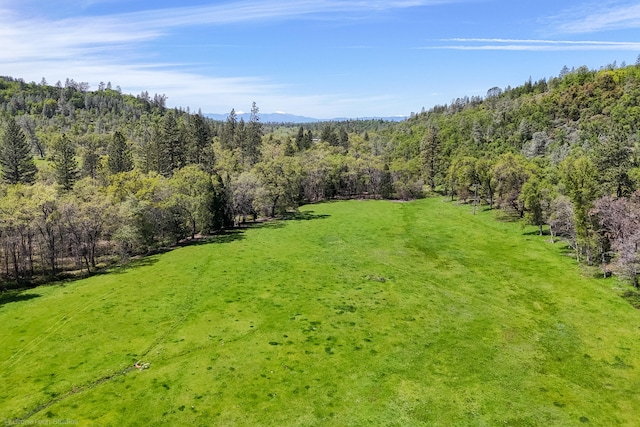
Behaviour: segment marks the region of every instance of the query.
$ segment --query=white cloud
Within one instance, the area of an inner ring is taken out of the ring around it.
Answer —
[[[284,20],[320,17],[339,20],[364,13],[459,2],[464,0],[298,0],[255,0],[198,6],[191,6],[98,16],[83,15],[91,4],[121,0],[84,0],[74,16],[61,19],[52,19],[43,15],[44,11],[35,12],[31,3],[28,13],[19,1],[0,1],[0,60],[5,74],[31,81],[39,81],[43,76],[50,82],[72,78],[77,81],[86,81],[95,88],[100,81],[110,80],[128,93],[138,93],[143,90],[168,94],[170,105],[190,107],[196,109],[201,106],[210,112],[229,111],[232,106],[250,106],[252,101],[264,99],[264,111],[279,109],[328,117],[364,102],[362,98],[345,99],[341,96],[329,94],[302,96],[289,96],[291,88],[275,84],[271,78],[255,76],[209,76],[193,68],[193,64],[174,64],[154,63],[154,51],[148,49],[152,41],[158,41],[178,28],[197,25],[223,25],[249,21]],[[310,106],[316,106],[313,112],[309,111]]]
[[[564,33],[591,33],[605,31],[625,29],[635,29],[640,28],[640,5],[636,2],[631,3],[609,2],[601,2],[596,5],[587,5],[580,9],[575,9],[566,11],[561,14],[548,18],[557,32]]]
[[[463,50],[482,50],[525,51],[636,51],[640,50],[640,42],[590,41],[552,40],[520,39],[478,38],[454,38],[450,39],[438,40],[441,42],[454,42],[459,44],[445,45],[438,45],[423,47],[420,49],[440,49]]]
[[[193,6],[159,9],[102,16],[82,16],[57,20],[42,18],[23,18],[14,10],[0,6],[0,37],[3,47],[0,51],[0,60],[31,56],[43,53],[48,56],[65,55],[59,52],[68,49],[72,50],[71,54],[82,53],[91,48],[128,44],[159,38],[173,28],[179,27],[203,25],[220,25],[251,21],[279,19],[281,20],[325,14],[332,14],[333,19],[344,19],[349,12],[358,13],[366,11],[380,11],[448,3],[455,3],[462,0],[422,0],[400,1],[395,0],[359,1],[303,0],[294,1],[286,0],[253,1],[249,1],[201,6]],[[97,2],[110,0],[95,0]]]
[[[329,13],[334,14],[335,19],[340,19],[344,13],[371,11],[380,11],[461,2],[461,0],[412,0],[408,1],[388,0],[339,0],[280,0],[258,1],[253,0],[195,7],[187,7],[167,9],[163,9],[120,15],[120,19],[141,21],[145,25],[169,27],[204,24],[222,24],[271,19],[283,19]]]

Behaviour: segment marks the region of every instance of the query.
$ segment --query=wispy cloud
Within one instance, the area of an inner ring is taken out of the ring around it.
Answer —
[[[281,108],[284,104],[289,109],[303,111],[307,105],[326,105],[327,112],[318,111],[319,115],[333,115],[328,109],[351,106],[362,103],[362,98],[345,99],[343,95],[291,95],[292,88],[274,82],[272,78],[261,76],[211,76],[209,72],[197,69],[198,64],[167,64],[158,60],[152,45],[177,30],[195,26],[219,26],[247,22],[318,18],[336,20],[362,17],[390,10],[459,2],[464,0],[295,0],[254,0],[197,6],[178,7],[108,15],[86,15],[94,4],[121,0],[84,0],[77,15],[59,19],[21,9],[19,2],[0,0],[0,62],[5,73],[35,81],[45,76],[51,83],[69,77],[95,85],[99,82],[109,80],[131,93],[147,90],[168,94],[170,104],[195,107],[206,104],[211,111],[228,111],[231,106],[250,106],[252,101],[264,100],[260,107],[266,110]]]
[[[627,2],[611,1],[607,1],[596,4],[588,4],[579,9],[572,9],[546,19],[554,28],[555,32],[569,34],[590,33],[614,30],[629,29],[635,29],[640,28],[640,4],[635,1],[631,3]]]
[[[271,20],[283,20],[324,15],[331,15],[331,19],[344,19],[351,13],[376,12],[447,3],[455,3],[461,0],[379,0],[369,1],[353,0],[349,1],[321,0],[277,0],[261,1],[253,0],[220,4],[159,9],[103,16],[81,16],[56,20],[44,18],[24,18],[11,9],[0,7],[0,57],[0,61],[6,62],[19,61],[31,58],[47,58],[51,59],[70,58],[99,53],[103,54],[110,49],[135,48],[139,43],[158,39],[176,28],[191,26],[215,26],[245,22]]]
[[[455,43],[442,45],[436,44],[429,46],[422,47],[419,49],[443,49],[458,50],[531,51],[549,52],[550,51],[636,51],[640,50],[640,42],[590,41],[552,40],[522,39],[480,38],[452,38],[448,39],[438,40],[438,42]]]

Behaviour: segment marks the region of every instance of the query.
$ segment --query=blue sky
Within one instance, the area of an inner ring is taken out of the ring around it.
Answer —
[[[167,94],[169,106],[188,107],[208,113],[228,113],[232,108],[247,112],[254,100],[262,112],[285,112],[319,118],[404,115],[464,96],[485,95],[488,88],[520,85],[530,77],[534,80],[557,76],[563,66],[598,68],[614,62],[633,64],[640,53],[640,1],[394,0],[286,0],[207,1],[87,0],[0,0],[0,74],[38,82],[44,77],[50,84],[70,78],[89,83],[94,90],[102,80],[121,87],[124,93],[139,94],[142,90]]]

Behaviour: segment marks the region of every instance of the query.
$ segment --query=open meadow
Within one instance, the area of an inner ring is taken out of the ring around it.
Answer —
[[[496,221],[492,211],[471,215],[471,209],[435,198],[406,203],[383,201],[343,201],[304,206],[287,220],[274,221],[216,236],[211,243],[196,244],[132,262],[129,266],[82,280],[0,295],[0,423],[75,423],[79,425],[188,425],[192,426],[237,425],[309,426],[320,425],[453,426],[520,426],[637,425],[640,414],[640,312],[619,296],[617,279],[591,278],[562,248],[517,223]]]

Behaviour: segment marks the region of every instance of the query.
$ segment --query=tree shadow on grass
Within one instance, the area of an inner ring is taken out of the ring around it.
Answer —
[[[185,247],[218,244],[229,243],[235,241],[244,239],[244,230],[235,229],[224,230],[212,235],[203,236],[192,239],[186,239],[179,242],[176,246],[159,248],[145,255],[140,256],[130,260],[123,264],[107,269],[93,273],[91,275],[105,274],[109,274],[113,273],[120,274],[127,272],[128,270],[142,267],[151,266],[159,261],[158,255],[173,251],[178,248]]]
[[[622,298],[623,298],[628,302],[635,308],[640,310],[640,291],[636,290],[629,290],[622,294]]]
[[[193,239],[186,239],[180,242],[176,247],[196,246],[213,244],[228,243],[244,239],[244,230],[240,228],[233,228],[235,229],[223,230],[211,235],[204,236]],[[171,250],[175,248],[170,248],[167,250]]]
[[[98,275],[115,274],[121,274],[125,273],[130,270],[143,267],[152,266],[158,262],[158,258],[156,255],[167,252],[171,249],[168,249],[161,252],[159,251],[152,254],[142,256],[131,259],[124,263],[117,265],[112,266],[109,268],[103,269],[92,273],[92,276]]]
[[[559,250],[560,254],[566,256],[575,260],[576,256],[576,252],[575,251],[569,244],[564,241],[560,240],[557,240],[552,244],[559,245]]]
[[[244,239],[244,233],[247,228],[280,228],[284,226],[286,221],[297,221],[327,218],[330,215],[315,214],[311,211],[305,212],[289,212],[274,220],[252,222],[236,228],[220,231],[214,234],[190,239],[184,239],[174,246],[158,248],[147,254],[129,259],[124,263],[110,262],[105,266],[92,271],[88,273],[84,270],[60,273],[52,277],[25,283],[20,289],[4,290],[0,289],[0,302],[0,306],[5,299],[12,298],[10,294],[43,285],[61,285],[94,276],[112,274],[122,274],[136,268],[151,266],[158,262],[158,255],[168,252],[181,247],[228,243]]]
[[[28,293],[28,291],[20,290],[22,291],[15,291],[7,291],[3,293],[0,293],[0,307],[6,304],[16,302],[27,301],[41,296],[40,294],[32,293]]]
[[[318,219],[325,219],[331,216],[327,214],[315,214],[314,211],[305,211],[303,212],[288,212],[282,215],[282,220],[287,221],[306,221]]]
[[[499,210],[495,215],[496,220],[501,222],[510,223],[515,223],[521,221],[522,219],[517,213],[510,211],[505,211]]]
[[[547,230],[543,230],[543,234],[540,234],[539,228],[536,227],[535,229],[530,229],[526,231],[523,231],[522,235],[525,236],[535,236],[539,237],[550,236],[550,234]]]
[[[323,214],[316,214],[311,211],[306,211],[304,212],[286,212],[273,219],[268,219],[245,223],[239,227],[241,229],[245,228],[272,229],[277,229],[285,227],[286,223],[290,221],[305,221],[328,218],[331,215]]]

